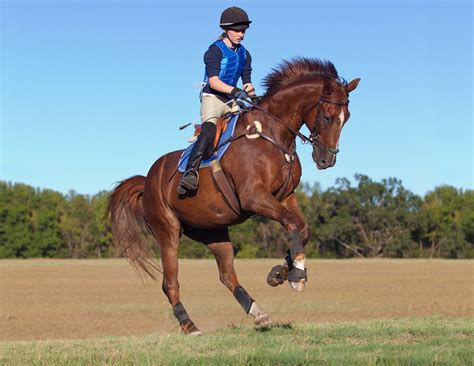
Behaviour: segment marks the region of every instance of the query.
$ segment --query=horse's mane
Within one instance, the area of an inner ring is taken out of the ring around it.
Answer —
[[[319,76],[342,85],[347,83],[344,79],[340,78],[334,65],[330,61],[313,58],[296,57],[290,60],[284,60],[265,77],[262,83],[266,90],[265,95],[277,90],[287,85],[292,82],[303,78]]]

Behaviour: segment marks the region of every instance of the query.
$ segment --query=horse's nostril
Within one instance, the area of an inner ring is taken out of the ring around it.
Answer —
[[[326,160],[321,160],[321,165],[326,165]]]

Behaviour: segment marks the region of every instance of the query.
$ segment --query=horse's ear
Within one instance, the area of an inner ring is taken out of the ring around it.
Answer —
[[[346,93],[348,94],[355,89],[358,85],[361,79],[359,78],[353,80],[349,83],[347,85],[345,88],[346,89]]]

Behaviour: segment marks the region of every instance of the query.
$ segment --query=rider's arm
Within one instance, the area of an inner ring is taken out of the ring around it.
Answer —
[[[211,88],[215,90],[223,93],[230,94],[234,87],[227,84],[220,80],[218,76],[213,76],[209,78],[209,83]]]
[[[222,54],[221,50],[215,45],[211,45],[207,51],[204,56],[204,60],[206,67],[206,71],[209,78],[209,85],[213,90],[227,94],[230,94],[233,88],[233,87],[225,83],[219,79],[220,63],[221,65]]]
[[[234,87],[225,83],[219,79],[219,73],[222,54],[217,46],[213,45],[209,49],[204,56],[204,61],[206,65],[206,68],[209,79],[209,84],[212,89],[222,93],[229,94],[234,90]],[[244,69],[242,77],[243,85],[244,90],[249,90],[253,89],[250,79],[251,67],[251,59],[250,55],[247,50],[246,63]]]
[[[250,96],[252,96],[256,95],[254,89],[254,88],[251,82],[251,74],[252,70],[251,63],[252,59],[250,54],[247,50],[246,53],[246,60],[242,76],[243,89],[248,92]]]

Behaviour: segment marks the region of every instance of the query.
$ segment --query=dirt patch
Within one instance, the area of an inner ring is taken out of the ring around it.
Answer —
[[[0,264],[0,341],[75,338],[106,336],[176,333],[180,330],[168,302],[161,290],[161,283],[149,281],[145,285],[125,260],[3,260]],[[274,289],[266,284],[266,272],[280,260],[240,260],[235,263],[240,282],[257,301],[260,307],[266,310],[274,322],[288,324],[344,321],[364,319],[428,316],[474,317],[474,291],[473,286],[474,262],[438,260],[307,260],[309,282],[304,293],[296,293],[286,284]],[[181,260],[180,268],[181,299],[193,320],[203,331],[208,332],[227,326],[252,326],[251,322],[230,293],[219,281],[215,262],[210,260]]]

